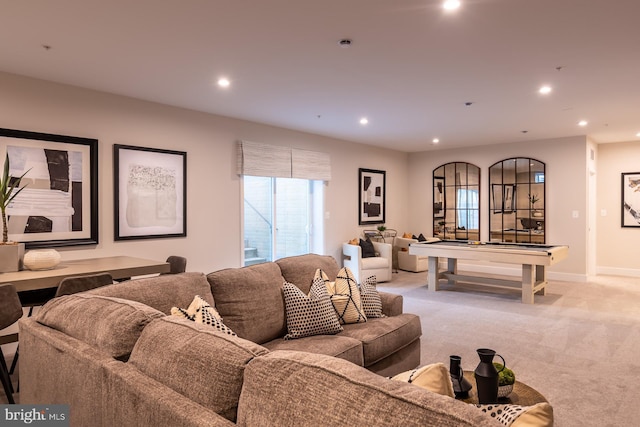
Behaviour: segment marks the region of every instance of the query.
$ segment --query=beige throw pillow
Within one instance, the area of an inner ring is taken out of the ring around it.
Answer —
[[[319,279],[323,281],[330,296],[331,302],[338,316],[340,324],[346,324],[366,322],[367,318],[362,306],[362,301],[359,288],[353,274],[349,269],[345,267],[338,272],[335,282],[331,282],[326,274],[320,269],[316,270],[314,280]]]
[[[451,380],[450,373],[443,363],[435,363],[401,373],[390,379],[410,383],[426,389],[432,392],[451,397],[454,397],[453,385]]]

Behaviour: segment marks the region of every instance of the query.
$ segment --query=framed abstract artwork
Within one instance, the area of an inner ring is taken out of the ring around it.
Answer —
[[[621,201],[622,199],[621,214],[621,227],[640,227],[640,172],[634,172],[632,173],[621,173],[622,182]]]
[[[127,240],[157,238],[186,237],[186,152],[122,145],[115,144],[114,149],[114,240]]]
[[[0,129],[0,158],[4,159],[8,154],[10,167],[10,176],[18,177],[26,172],[21,184],[24,188],[7,208],[9,240],[25,243],[26,249],[86,245],[98,244],[98,161],[97,154],[98,140],[94,139],[7,129]]]
[[[381,224],[385,222],[386,178],[386,171],[359,168],[359,225],[377,224]]]

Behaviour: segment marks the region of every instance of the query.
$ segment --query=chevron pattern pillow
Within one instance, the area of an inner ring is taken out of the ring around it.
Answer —
[[[382,302],[379,294],[376,288],[377,282],[376,276],[374,274],[363,281],[360,285],[359,288],[364,313],[367,318],[379,318],[386,317],[382,311]]]
[[[208,302],[198,295],[197,294],[192,302],[186,310],[178,307],[172,307],[171,314],[173,316],[184,318],[195,322],[209,325],[213,327],[217,330],[228,335],[237,336],[233,331],[224,324],[220,315],[217,310],[208,303]]]

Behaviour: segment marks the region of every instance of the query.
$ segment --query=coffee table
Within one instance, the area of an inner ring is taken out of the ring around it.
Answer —
[[[507,397],[499,398],[497,403],[506,404],[512,404],[524,406],[531,406],[543,402],[548,402],[546,398],[540,393],[531,387],[521,382],[516,381],[512,392]],[[476,389],[476,384],[473,371],[464,371],[464,377],[472,384],[472,388],[469,392],[469,397],[458,400],[473,404],[479,404]]]

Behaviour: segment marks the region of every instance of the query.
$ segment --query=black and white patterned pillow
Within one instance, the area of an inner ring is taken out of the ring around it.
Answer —
[[[335,334],[342,331],[343,329],[339,322],[329,297],[324,281],[321,279],[315,279],[312,284],[308,295],[305,295],[296,285],[285,282],[283,286],[286,314],[286,320],[288,332],[284,338],[286,340],[300,338],[308,336],[326,334]]]
[[[349,268],[345,267],[338,272],[335,283],[333,285],[333,292],[329,291],[332,304],[338,316],[340,324],[362,323],[367,321],[367,317],[363,309],[360,291],[353,272]]]
[[[173,316],[184,318],[195,322],[209,325],[215,328],[215,329],[228,335],[237,336],[233,331],[224,324],[221,317],[215,308],[211,306],[208,302],[198,295],[197,294],[187,310],[176,307],[172,307],[171,314]]]
[[[382,311],[382,302],[376,287],[377,285],[377,277],[374,275],[365,279],[359,286],[363,310],[367,318],[379,318],[386,317]]]
[[[554,423],[553,411],[552,406],[545,402],[529,406],[524,406],[509,404],[476,404],[478,408],[492,417],[505,426],[509,427],[524,426],[529,426],[533,425],[543,427],[552,427]]]

